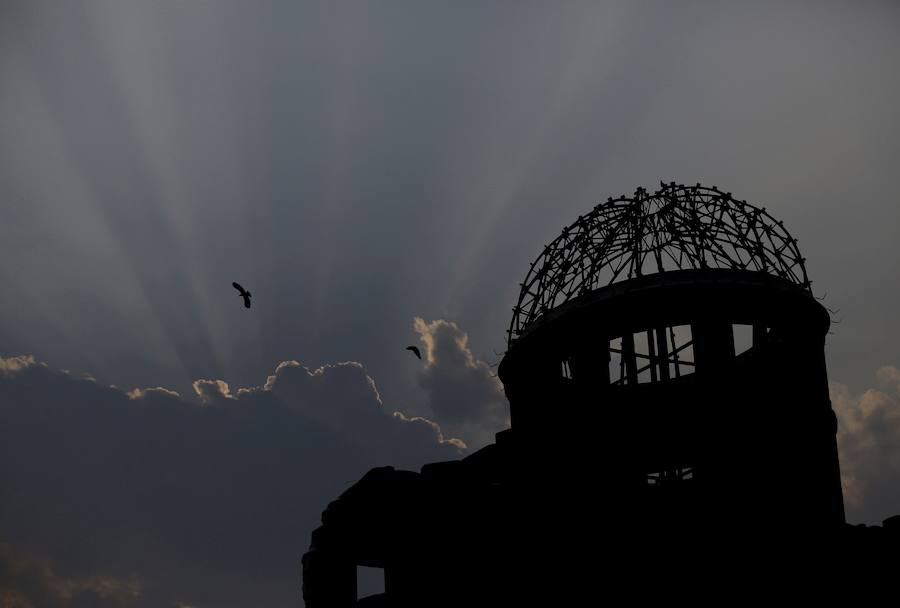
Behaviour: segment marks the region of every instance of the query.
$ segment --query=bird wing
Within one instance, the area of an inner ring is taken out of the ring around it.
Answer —
[[[250,297],[248,293],[245,293],[243,296],[244,304],[246,308],[250,308],[251,306],[251,302]]]
[[[405,349],[412,351],[420,360],[421,358],[421,354],[419,349],[415,346],[409,346]]]
[[[243,295],[245,292],[244,288],[239,284],[237,282],[233,282],[232,284],[235,289],[236,289]]]

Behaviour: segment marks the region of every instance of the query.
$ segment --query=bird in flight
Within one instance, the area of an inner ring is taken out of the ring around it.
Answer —
[[[233,282],[232,285],[239,291],[239,295],[243,298],[245,308],[250,308],[251,304],[251,300],[252,294],[248,291],[244,289],[241,285],[236,282]]]
[[[420,359],[422,358],[421,355],[419,348],[415,346],[408,346],[407,345],[406,350],[410,350],[412,352]]]

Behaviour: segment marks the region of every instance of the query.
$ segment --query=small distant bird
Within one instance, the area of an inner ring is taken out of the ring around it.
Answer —
[[[421,355],[419,348],[411,345],[406,347],[406,350],[410,350],[411,351],[420,359],[422,358]]]
[[[241,285],[236,282],[232,282],[233,287],[239,291],[239,295],[243,298],[244,304],[246,308],[250,308],[251,304],[251,300],[252,294],[248,291],[244,289]]]

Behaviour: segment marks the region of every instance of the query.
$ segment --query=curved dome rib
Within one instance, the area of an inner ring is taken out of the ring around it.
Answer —
[[[677,185],[673,182],[651,194],[639,187],[631,197],[610,198],[563,230],[532,264],[521,289],[508,332],[509,344],[543,313],[573,298],[612,283],[649,274],[681,269],[716,268],[742,269],[765,272],[810,289],[805,263],[794,238],[766,210],[738,200],[714,187]]]

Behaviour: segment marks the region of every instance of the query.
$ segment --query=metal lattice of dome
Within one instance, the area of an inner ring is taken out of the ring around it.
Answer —
[[[624,195],[601,204],[569,226],[533,262],[523,283],[508,332],[510,343],[543,313],[569,300],[615,282],[669,270],[715,268],[739,269],[764,272],[785,279],[810,291],[810,282],[796,240],[766,210],[733,198],[731,194],[697,184],[689,187],[672,182],[651,194],[639,187],[631,197]]]

